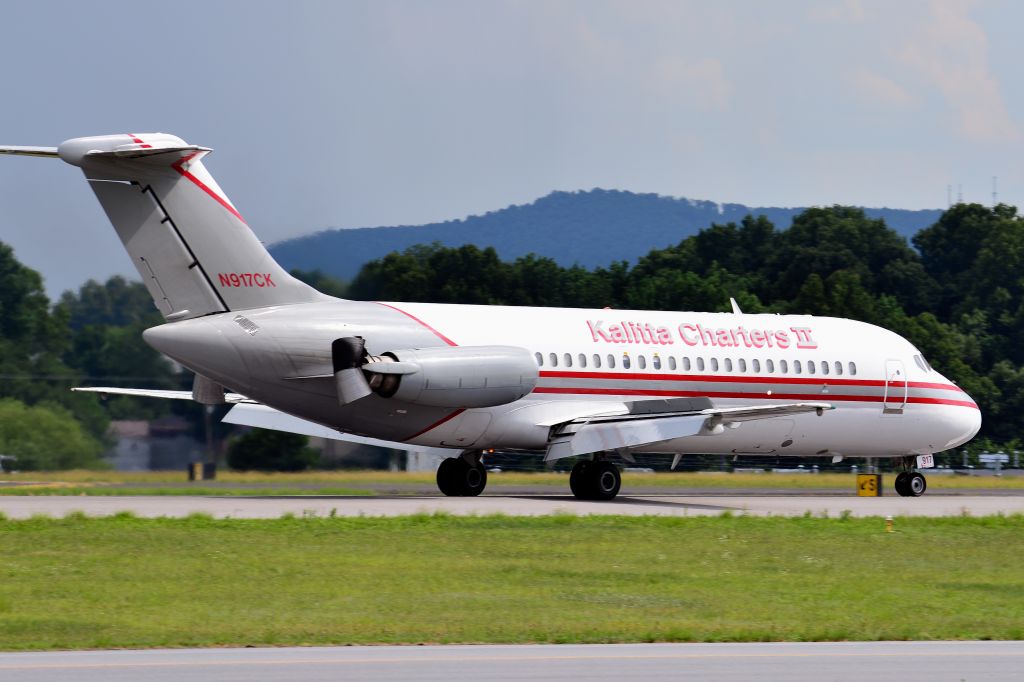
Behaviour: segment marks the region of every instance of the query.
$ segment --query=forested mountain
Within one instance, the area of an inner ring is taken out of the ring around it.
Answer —
[[[724,223],[739,221],[748,215],[763,216],[783,230],[804,208],[751,207],[612,190],[595,189],[590,191],[554,192],[529,204],[512,206],[478,216],[427,225],[330,230],[274,244],[269,250],[286,269],[317,270],[344,280],[353,278],[365,262],[417,244],[439,243],[449,247],[471,244],[481,247],[492,246],[501,258],[512,259],[532,253],[551,258],[560,265],[605,266],[620,259],[632,262],[652,249],[670,246],[715,222]],[[884,219],[888,226],[907,238],[940,218],[941,210],[864,209],[868,217]]]

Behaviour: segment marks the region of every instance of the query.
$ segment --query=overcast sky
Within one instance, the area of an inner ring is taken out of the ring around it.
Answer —
[[[530,201],[551,191],[603,187],[754,205],[852,204],[912,208],[945,207],[947,185],[963,185],[964,200],[990,203],[992,176],[999,176],[1000,199],[1024,207],[1023,2],[1005,1],[709,1],[365,2],[51,2],[0,3],[0,144],[55,145],[69,137],[120,132],[170,132],[215,150],[206,165],[261,238],[270,242],[328,228],[422,223],[461,217]],[[0,157],[0,240],[13,245],[20,260],[44,273],[51,296],[91,278],[135,272],[77,169],[49,159]]]

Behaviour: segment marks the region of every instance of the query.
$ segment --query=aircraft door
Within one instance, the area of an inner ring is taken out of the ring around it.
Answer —
[[[902,361],[891,359],[885,363],[886,375],[885,393],[883,403],[883,412],[890,414],[898,414],[902,412],[907,400],[908,389],[905,369]]]

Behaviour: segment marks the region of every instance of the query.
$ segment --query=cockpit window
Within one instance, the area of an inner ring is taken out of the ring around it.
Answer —
[[[927,368],[924,361],[923,357],[920,355],[914,355],[913,358],[917,366],[923,371],[927,372]]]

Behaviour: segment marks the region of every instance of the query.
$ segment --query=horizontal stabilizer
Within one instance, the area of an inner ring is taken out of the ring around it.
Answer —
[[[142,389],[111,387],[75,387],[70,390],[77,392],[87,392],[98,393],[102,395],[124,395],[136,397],[148,397],[166,399],[194,400],[193,391],[174,390]],[[224,393],[224,399],[225,403],[241,403],[258,404],[258,403],[238,393]]]
[[[449,449],[428,447],[364,437],[349,434],[284,413],[262,404],[240,404],[233,407],[223,419],[225,423],[250,426],[360,444],[427,454],[437,454],[447,457],[453,452]]]
[[[0,146],[0,154],[19,155],[27,156],[48,157],[58,158],[58,149],[54,147],[18,146]]]

